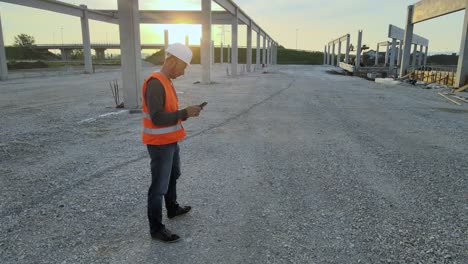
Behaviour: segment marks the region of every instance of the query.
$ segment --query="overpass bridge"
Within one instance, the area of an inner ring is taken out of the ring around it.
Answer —
[[[62,60],[66,60],[70,55],[71,51],[77,49],[84,50],[84,45],[81,43],[69,43],[67,44],[37,44],[33,46],[34,49],[41,50],[50,50],[52,49],[61,50]],[[105,59],[105,50],[110,49],[121,49],[120,43],[90,43],[90,48],[95,50],[96,55],[97,59]],[[141,44],[141,50],[146,49],[164,49],[165,44]]]

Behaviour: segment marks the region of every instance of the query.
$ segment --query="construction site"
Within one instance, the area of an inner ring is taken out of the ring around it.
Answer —
[[[357,38],[356,55],[351,56],[349,33],[327,43],[323,55],[323,65],[278,65],[279,42],[231,0],[201,0],[201,11],[139,11],[137,0],[118,0],[118,10],[98,10],[51,0],[0,1],[80,17],[83,28],[84,65],[70,67],[64,72],[43,69],[29,70],[7,70],[3,38],[0,43],[0,263],[388,263],[468,263],[468,140],[465,134],[468,129],[467,59],[463,57],[468,21],[465,17],[459,64],[455,69],[436,68],[426,64],[428,40],[420,36],[413,37],[411,24],[436,16],[433,5],[442,5],[438,12],[446,13],[468,8],[465,1],[424,0],[408,7],[410,13],[405,30],[389,25],[389,41],[380,42],[377,48],[385,46],[387,54],[383,64],[376,58],[373,66],[360,66],[361,37]],[[142,86],[146,77],[162,68],[142,61],[138,21],[160,23],[178,18],[182,12],[195,24],[201,23],[200,63],[187,66],[184,76],[173,80],[180,108],[207,102],[199,116],[183,122],[187,136],[180,143],[181,175],[178,181],[178,201],[194,208],[187,214],[173,220],[163,215],[164,225],[180,234],[181,242],[169,244],[152,239],[148,231],[147,196],[151,181],[150,160],[147,148],[142,142]],[[93,65],[89,35],[86,29],[89,18],[119,24],[123,65],[113,66]],[[214,60],[211,24],[224,23],[232,25],[228,56],[218,62]],[[237,24],[248,27],[243,62],[239,62]],[[419,57],[410,57],[412,45],[420,45]],[[212,14],[212,1],[225,9]]]

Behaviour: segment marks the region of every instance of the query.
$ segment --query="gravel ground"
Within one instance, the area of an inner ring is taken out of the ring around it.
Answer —
[[[468,104],[456,106],[436,94],[441,90],[426,90],[404,85],[386,86],[358,78],[327,74],[328,66],[279,66],[266,74],[258,72],[237,77],[226,76],[226,67],[215,66],[213,76],[216,83],[209,85],[192,84],[201,77],[201,68],[194,64],[185,76],[175,82],[182,106],[209,102],[199,119],[190,119],[184,123],[189,136],[181,144],[182,174],[179,183],[179,202],[193,206],[193,212],[179,219],[164,220],[168,227],[182,236],[183,242],[169,245],[149,239],[146,215],[146,195],[150,179],[148,154],[140,141],[140,115],[114,109],[108,82],[121,77],[118,70],[104,70],[93,75],[73,75],[12,80],[0,83],[0,255],[0,263],[382,263],[468,263],[468,139]],[[145,67],[143,76],[153,69]]]

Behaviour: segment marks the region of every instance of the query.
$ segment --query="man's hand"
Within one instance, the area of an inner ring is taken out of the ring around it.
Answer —
[[[186,109],[188,117],[195,117],[199,116],[200,112],[202,108],[198,105],[191,105],[193,106],[188,106]]]

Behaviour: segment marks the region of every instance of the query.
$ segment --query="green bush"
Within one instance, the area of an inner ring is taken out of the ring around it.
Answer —
[[[323,52],[318,52],[302,51],[286,49],[282,48],[278,48],[278,64],[302,64],[319,65],[323,64]],[[145,58],[145,61],[149,62],[155,65],[162,65],[165,58],[165,54],[164,50],[161,50]],[[200,64],[200,47],[190,47],[193,53],[192,64]],[[246,48],[238,48],[238,58],[239,64],[246,64]],[[215,63],[220,63],[220,48],[215,46],[214,57]],[[225,63],[228,61],[228,50],[225,46],[223,49],[223,59]],[[255,63],[256,55],[256,49],[257,48],[253,47],[252,52],[252,62]],[[262,61],[263,53],[264,52],[260,52],[260,61]]]
[[[41,61],[27,62],[21,62],[11,61],[7,63],[7,66],[9,70],[16,69],[24,69],[43,68],[47,68],[48,66],[45,62]]]

